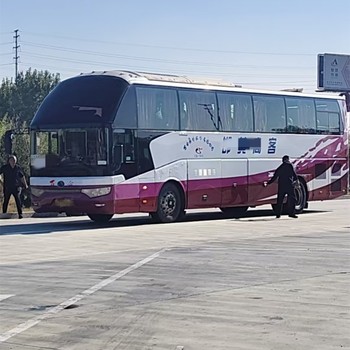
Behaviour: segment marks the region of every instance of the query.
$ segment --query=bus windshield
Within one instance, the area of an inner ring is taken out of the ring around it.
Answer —
[[[118,105],[122,98],[127,87],[127,83],[121,79],[110,76],[81,76],[74,78],[68,79],[62,82],[47,96],[35,115],[31,124],[31,129],[40,128],[59,128],[63,126],[68,127],[84,125],[98,125],[110,123],[114,120]]]
[[[73,129],[63,129],[43,131],[32,131],[31,138],[32,151],[31,164],[32,176],[88,176],[105,175],[108,163],[108,151],[107,142],[108,128],[91,128],[85,129],[75,128]]]

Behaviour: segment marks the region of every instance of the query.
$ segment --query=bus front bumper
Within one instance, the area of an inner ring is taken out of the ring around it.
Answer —
[[[52,212],[56,212],[60,213],[64,212],[68,214],[80,214],[84,213],[89,214],[114,214],[114,204],[112,191],[107,195],[91,198],[84,194],[78,191],[53,191],[42,189],[43,193],[39,196],[34,196],[32,193],[32,204],[34,211],[39,213]]]

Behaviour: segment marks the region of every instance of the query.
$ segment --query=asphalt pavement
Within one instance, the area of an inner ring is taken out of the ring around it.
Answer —
[[[319,350],[350,349],[350,277],[350,199],[311,203],[310,209],[296,219],[285,217],[277,220],[268,206],[248,211],[246,217],[238,220],[225,218],[218,210],[191,211],[184,222],[169,224],[155,224],[145,215],[118,215],[109,224],[99,225],[84,217],[25,218],[0,221],[0,350],[45,349],[83,350],[88,349],[157,349],[187,350],[191,349],[284,350],[315,349]]]

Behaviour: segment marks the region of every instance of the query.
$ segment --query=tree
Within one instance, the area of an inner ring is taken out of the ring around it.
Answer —
[[[30,122],[41,103],[51,90],[59,83],[60,77],[58,73],[54,74],[45,71],[29,70],[25,72],[20,72],[15,82],[11,79],[4,79],[0,87],[0,164],[6,162],[7,154],[5,154],[4,141],[5,132],[8,130],[14,130],[13,151],[17,156],[19,162],[27,174],[29,174],[29,166],[30,162],[29,155],[29,140],[28,129]]]
[[[11,153],[16,155],[19,163],[27,175],[29,175],[29,168],[30,164],[29,153],[29,135],[27,131],[27,126],[26,122],[22,122],[19,120],[12,120],[6,117],[0,120],[0,138],[2,147],[0,149],[0,165],[5,164],[7,161],[8,154],[5,151],[4,143],[5,141],[5,135],[8,130],[13,130],[12,149]]]
[[[14,124],[6,117],[1,119],[0,120],[0,134],[1,146],[3,147],[0,147],[0,166],[6,162],[7,155],[5,153],[5,149],[4,145],[5,141],[5,135],[6,131],[11,130],[14,126]]]
[[[58,73],[54,74],[50,73],[47,71],[39,71],[30,69],[25,72],[20,72],[17,77],[16,81],[7,78],[3,80],[0,89],[0,119],[7,117],[12,120],[19,120],[28,124],[29,124],[42,101],[53,88],[59,83],[60,77]]]

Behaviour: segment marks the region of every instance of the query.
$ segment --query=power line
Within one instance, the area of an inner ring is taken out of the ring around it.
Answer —
[[[296,85],[300,86],[302,84],[305,89],[313,90],[315,86],[315,80],[283,81],[271,81],[267,79],[261,80],[261,77],[258,82],[244,81],[236,82],[245,86],[256,87],[263,86],[265,87],[272,84],[276,86],[284,87],[292,85]],[[72,67],[67,68],[67,67],[52,66],[45,63],[41,69],[54,69],[59,71],[61,75],[66,75],[77,74],[81,73],[81,69],[75,69]],[[228,74],[230,73],[221,74],[210,72],[205,72],[206,75],[212,75],[216,77],[221,76],[226,78],[230,75],[230,79],[234,80],[235,74]],[[34,63],[25,61],[26,62],[22,62],[22,66],[29,68],[33,67],[38,66],[38,62]],[[193,74],[193,72],[189,72],[185,71],[179,71],[179,74]],[[124,69],[130,69],[130,67],[121,67]],[[176,74],[176,71],[171,70],[172,73]]]
[[[293,80],[299,76],[308,79],[310,75],[301,73],[297,75],[292,72],[293,69],[303,70],[312,69],[311,67],[266,65],[265,66],[259,65],[220,63],[180,60],[156,57],[135,56],[102,52],[48,44],[38,43],[34,41],[25,41],[21,40],[21,44],[30,47],[39,48],[38,52],[26,51],[21,51],[22,57],[28,57],[31,62],[30,57],[41,59],[57,62],[50,66],[45,63],[35,63],[21,62],[21,66],[40,66],[70,73],[79,73],[83,70],[71,67],[67,68],[68,64],[59,64],[58,62],[89,66],[90,70],[108,70],[109,67],[130,70],[143,70],[163,72],[188,75],[206,75],[218,77],[227,77],[232,76],[237,83],[247,85],[257,85],[276,84],[286,85],[293,84],[310,84],[314,82],[309,80],[277,82],[265,81],[269,78],[274,79],[279,78],[289,80]],[[263,52],[251,52],[209,49],[191,48],[152,45],[115,42],[99,40],[92,40],[42,34],[33,34],[42,37],[58,37],[71,40],[105,43],[116,45],[121,45],[142,47],[157,48],[167,50],[196,51],[232,54],[262,55],[283,56],[314,56],[314,54],[306,54]],[[13,37],[15,40],[15,63],[16,77],[18,73],[18,50],[20,47],[17,40],[19,38],[18,29]],[[115,62],[116,59],[143,62],[144,64],[135,63],[127,64],[122,64]],[[238,82],[237,79],[249,80],[251,76],[259,79],[259,83]],[[271,74],[266,71],[270,69],[279,70],[285,69],[287,74]],[[181,65],[182,67],[168,69],[163,67],[170,65]],[[58,51],[72,53],[63,57],[57,53]],[[109,60],[99,60],[97,57],[113,59],[113,62],[104,62]],[[85,56],[81,58],[74,58],[73,54]],[[251,72],[243,73],[242,69],[250,69]],[[88,55],[95,56],[96,59],[85,57]],[[99,65],[105,66],[101,69],[94,68]],[[8,43],[0,43],[0,45],[10,44]],[[2,66],[12,65],[10,64],[4,64]],[[187,66],[195,66],[193,69]],[[25,33],[30,35],[30,31]],[[259,70],[254,73],[254,69]],[[181,69],[184,66],[188,68]],[[231,72],[235,70],[238,72]]]
[[[213,63],[211,62],[188,61],[157,58],[138,56],[134,56],[115,54],[109,54],[93,51],[76,49],[50,45],[31,43],[33,42],[22,41],[23,44],[27,44],[28,46],[44,48],[52,50],[63,51],[79,54],[81,53],[95,56],[99,56],[109,58],[118,58],[130,60],[163,63],[167,64],[186,65],[202,66],[213,67]],[[309,69],[312,67],[289,66],[263,65],[265,66],[249,65],[227,64],[217,63],[214,67],[225,68],[245,68],[249,69],[253,68],[276,69],[276,68],[301,69]],[[36,55],[38,54],[28,51],[24,52],[32,55]],[[105,63],[103,62],[93,61],[99,63]],[[44,58],[44,54],[39,54],[42,55]]]
[[[22,51],[27,57],[42,58],[48,60],[60,62],[76,63],[82,65],[101,65],[105,67],[113,66],[112,70],[115,69],[115,63],[88,60],[65,58],[49,55],[42,54],[38,54],[26,51]],[[259,76],[264,75],[272,77],[289,77],[292,75],[293,77],[297,76],[293,73],[285,75],[266,73],[262,72],[254,73],[240,73],[240,74],[230,72],[237,76]],[[149,66],[144,66],[141,68],[136,68],[134,64],[133,66],[122,64],[118,64],[119,68],[131,70],[149,69]],[[182,69],[172,69],[173,73],[176,71],[182,73],[185,71]],[[225,73],[220,74],[224,76],[231,73],[228,71],[225,71]],[[211,71],[210,74],[214,74],[219,75],[218,71],[215,72]],[[229,66],[229,68],[240,68],[242,67],[236,66]],[[203,71],[199,73],[208,73],[207,71],[203,72]],[[213,65],[210,65],[209,68],[213,68]],[[305,77],[305,74],[301,74],[301,76]],[[215,68],[219,67],[215,64]],[[166,61],[161,63],[167,63]],[[108,70],[104,68],[103,70]]]
[[[269,52],[247,51],[224,50],[212,49],[191,48],[181,47],[167,46],[147,44],[143,44],[124,42],[117,42],[101,40],[85,39],[87,38],[70,37],[58,35],[50,35],[39,33],[29,32],[25,32],[31,35],[45,37],[52,37],[59,38],[67,40],[91,42],[108,44],[117,45],[131,46],[140,47],[155,48],[167,50],[193,51],[196,52],[209,52],[229,54],[261,55],[284,56],[310,56],[314,57],[314,53],[294,53],[296,52],[288,53]]]

